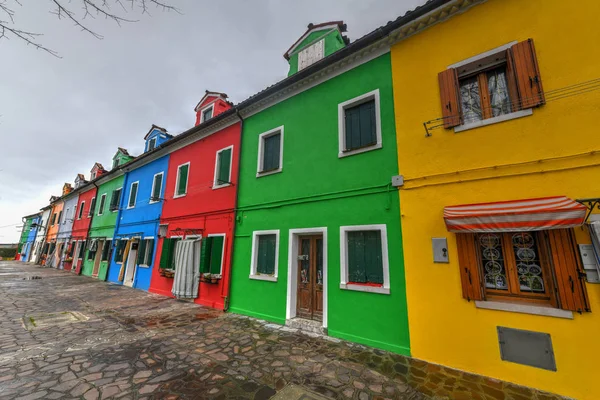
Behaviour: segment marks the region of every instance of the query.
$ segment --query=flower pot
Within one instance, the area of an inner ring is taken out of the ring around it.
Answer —
[[[218,279],[216,278],[211,278],[210,282],[214,284],[216,284],[218,281]]]

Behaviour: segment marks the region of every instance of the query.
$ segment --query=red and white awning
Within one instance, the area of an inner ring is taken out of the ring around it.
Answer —
[[[586,206],[564,196],[500,202],[450,206],[444,208],[444,217],[448,231],[453,232],[490,232],[533,231],[562,228],[568,228],[583,225],[587,210]]]

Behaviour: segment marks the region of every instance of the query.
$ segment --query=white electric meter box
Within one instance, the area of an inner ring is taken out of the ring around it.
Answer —
[[[592,244],[579,244],[579,249],[583,265],[587,280],[590,283],[600,283],[600,267],[598,264],[595,252]]]

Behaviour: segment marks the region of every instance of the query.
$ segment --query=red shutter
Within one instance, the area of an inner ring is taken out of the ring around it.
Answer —
[[[469,300],[484,300],[483,292],[477,258],[475,243],[475,235],[471,233],[461,233],[456,234],[460,273],[462,286],[463,298]]]
[[[514,74],[519,94],[521,109],[526,109],[545,104],[545,100],[540,73],[537,61],[533,39],[529,39],[511,46],[511,56],[514,70]]]
[[[576,312],[591,311],[584,280],[585,273],[583,272],[573,233],[571,229],[555,229],[547,231],[549,239],[551,252],[551,257],[555,275],[558,295],[560,302],[560,308]]]
[[[438,76],[443,119],[444,124],[444,128],[451,128],[461,124],[461,116],[459,96],[459,89],[458,78],[456,69],[448,69],[439,73]]]

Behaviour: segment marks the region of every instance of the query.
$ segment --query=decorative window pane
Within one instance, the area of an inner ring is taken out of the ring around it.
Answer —
[[[266,172],[278,169],[280,168],[280,153],[281,137],[281,133],[276,133],[263,139],[263,149],[262,172]]]
[[[488,87],[491,111],[491,116],[494,117],[510,113],[511,111],[511,105],[506,74],[506,67],[503,66],[487,72]]]
[[[258,238],[258,247],[257,251],[258,255],[257,260],[257,268],[256,270],[258,274],[274,275],[275,268],[276,240],[276,234],[269,234],[267,235],[260,235]]]
[[[502,244],[502,238],[501,234],[484,233],[478,236],[478,241],[480,248],[481,261],[484,272],[484,280],[486,288],[501,290],[508,290],[508,281],[506,273],[506,267]]]
[[[470,123],[482,120],[483,118],[478,78],[477,75],[469,78],[464,79],[459,82],[460,88],[460,96],[464,121],[464,123]]]
[[[350,283],[367,283],[380,285],[383,284],[383,269],[382,254],[381,231],[349,231],[347,234],[348,262],[348,277]]]
[[[373,99],[359,105],[345,109],[345,150],[349,151],[376,144],[377,143],[376,128],[376,112],[375,100]]]
[[[512,246],[515,258],[520,290],[523,292],[545,293],[545,289],[543,273],[539,256],[539,250],[536,238],[533,234],[526,232],[512,234]]]

